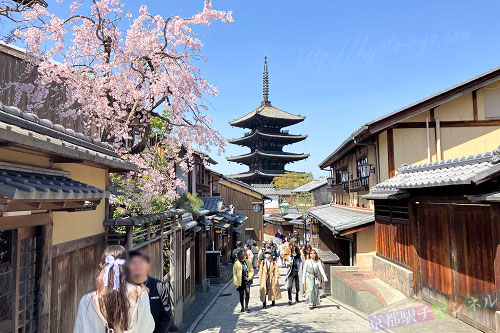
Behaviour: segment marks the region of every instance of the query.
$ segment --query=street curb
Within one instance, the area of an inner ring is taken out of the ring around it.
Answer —
[[[232,285],[232,278],[231,280],[227,282],[225,286],[222,287],[220,291],[216,294],[212,301],[208,304],[200,314],[194,321],[186,332],[187,333],[193,333],[196,327],[217,300],[220,296],[227,288],[231,283]]]
[[[341,307],[345,308],[347,310],[368,321],[368,315],[365,313],[351,306],[344,303],[337,299],[332,296],[328,296],[325,298],[327,298],[335,303]],[[382,331],[380,332],[396,333],[390,329],[387,329]]]

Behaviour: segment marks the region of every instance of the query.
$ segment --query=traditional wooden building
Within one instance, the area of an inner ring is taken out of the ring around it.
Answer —
[[[264,214],[280,213],[280,208],[279,206],[283,199],[289,201],[293,201],[289,199],[295,196],[292,188],[277,188],[272,184],[252,184],[251,186],[257,191],[268,198],[264,203]]]
[[[0,102],[0,287],[0,332],[72,332],[79,299],[95,287],[95,273],[99,263],[105,242],[103,220],[107,217],[108,201],[109,172],[126,172],[136,169],[133,165],[121,160],[110,145],[96,141],[91,138],[14,107],[6,106]]]
[[[229,177],[225,176],[217,182],[221,196],[224,198],[224,203],[228,205],[232,205],[236,210],[246,216],[247,218],[245,222],[244,233],[245,241],[249,239],[260,241],[264,239],[263,221],[264,207],[264,200],[269,199],[257,191],[251,186],[245,183]]]
[[[449,313],[484,331],[500,331],[498,316],[495,324],[495,312],[498,308],[500,284],[500,147],[492,152],[419,165],[401,165],[396,176],[373,187],[365,199],[375,200],[375,214],[377,259],[374,263],[374,273],[408,296],[417,295],[432,303],[441,302]]]
[[[8,86],[12,82],[29,83],[34,83],[37,76],[36,70],[27,73],[26,53],[25,49],[0,41],[0,101],[6,105],[14,105],[25,111],[31,106],[28,96],[21,94],[20,97],[15,86]],[[61,117],[58,112],[54,112],[54,108],[60,105],[66,100],[62,89],[60,89],[55,85],[51,91],[50,96],[44,101],[43,105],[32,108],[28,111],[36,114],[41,118],[50,120],[54,123],[92,136],[96,132],[94,126],[85,127],[81,117],[74,118],[72,117]]]
[[[349,266],[357,266],[363,268],[370,267],[372,263],[372,256],[374,253],[375,242],[374,227],[374,217],[373,212],[367,209],[352,208],[336,205],[326,205],[317,207],[308,210],[308,215],[311,219],[312,226],[311,241],[313,246],[323,251],[330,251],[336,254],[340,259],[340,265]]]
[[[500,134],[500,67],[487,72],[404,107],[367,123],[354,132],[323,161],[319,166],[330,171],[329,181],[333,195],[333,205],[373,210],[373,202],[363,197],[375,185],[396,175],[396,166],[403,163],[416,164],[437,162],[462,156],[490,151],[497,147]],[[370,253],[375,253],[375,242],[368,242],[365,246],[372,246]],[[376,230],[369,231],[374,235]]]
[[[297,188],[292,190],[292,193],[296,194],[305,193],[311,193],[314,199],[316,206],[320,206],[328,204],[332,202],[333,196],[331,191],[330,186],[326,177],[321,177]]]
[[[307,135],[292,135],[286,130],[281,129],[302,122],[305,118],[304,116],[296,115],[287,112],[274,107],[268,99],[269,91],[269,87],[267,67],[267,56],[264,67],[263,86],[263,94],[264,100],[258,108],[238,119],[231,121],[230,125],[237,127],[251,129],[242,138],[232,139],[228,142],[250,148],[250,153],[239,156],[229,157],[226,160],[243,164],[249,166],[249,171],[238,174],[230,175],[230,177],[244,182],[250,184],[262,183],[267,184],[271,183],[272,179],[277,176],[285,173],[285,165],[289,163],[305,159],[310,155],[306,154],[300,154],[284,152],[282,147],[306,139]]]

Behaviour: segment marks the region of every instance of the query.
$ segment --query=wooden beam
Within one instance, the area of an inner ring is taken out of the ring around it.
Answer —
[[[473,121],[472,120],[468,121],[440,121],[440,127],[485,127],[500,126],[500,120],[477,120]],[[406,122],[397,124],[394,128],[426,128],[425,122]],[[430,122],[429,125],[430,129],[435,127],[435,122]]]
[[[474,121],[477,121],[478,119],[478,115],[477,98],[477,90],[473,90],[472,93],[473,112],[473,117]]]
[[[24,227],[31,227],[35,226],[44,225],[51,223],[51,218],[49,213],[43,213],[39,214],[35,214],[16,216],[8,216],[0,217],[0,229],[5,230],[9,230],[16,229]]]
[[[133,226],[126,226],[126,247],[127,251],[128,251],[132,250],[133,246],[133,230],[134,230]]]
[[[50,160],[54,163],[83,163],[83,160],[81,159],[77,159],[61,156],[57,156],[55,157],[54,157]]]
[[[359,232],[373,227],[375,222],[371,222],[371,223],[362,226],[349,229],[339,234],[342,236],[343,236]]]
[[[49,332],[50,330],[51,295],[52,279],[52,244],[53,224],[49,223],[42,227],[42,259],[41,266],[40,289],[40,298],[38,306],[39,320],[39,327],[41,332]]]
[[[105,233],[94,235],[58,244],[52,246],[52,256],[53,258],[82,249],[86,247],[93,246],[100,243],[103,243],[105,239]]]
[[[59,211],[57,210],[69,211],[82,208],[85,208],[85,200],[79,199],[73,199],[69,200],[58,200],[60,201],[44,200],[37,201],[31,200],[12,200],[8,201],[6,205],[2,210],[7,212],[18,211],[46,210]],[[91,199],[87,201],[92,202],[96,207],[102,199]]]
[[[430,122],[434,123],[435,121],[435,111],[434,113],[435,109],[433,108],[431,108],[429,112],[430,116]]]
[[[387,130],[387,138],[388,164],[389,178],[392,178],[395,174],[395,168],[394,151],[393,130],[394,129],[390,128],[388,129]]]
[[[13,264],[14,262],[14,273],[15,271],[14,280],[14,286],[12,304],[13,302],[13,320],[14,332],[18,332],[19,320],[19,304],[20,282],[20,242],[19,233],[17,229],[14,233],[14,239],[13,241],[15,250],[14,253]]]

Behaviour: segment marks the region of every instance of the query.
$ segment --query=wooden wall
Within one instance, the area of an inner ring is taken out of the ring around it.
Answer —
[[[323,225],[319,224],[319,233],[318,231],[319,239],[319,250],[324,251],[330,251],[336,254],[340,259],[339,265],[346,265],[346,266],[350,264],[350,260],[349,241],[343,240],[335,239],[330,229],[329,229]],[[353,255],[355,254],[354,252],[355,250],[353,248]]]
[[[414,275],[414,287],[416,294],[431,303],[440,302],[448,307],[449,314],[455,316],[484,331],[495,330],[495,310],[498,304],[492,308],[485,308],[489,295],[493,301],[500,301],[500,213],[500,204],[478,204],[472,203],[461,197],[412,197],[409,203],[409,222],[395,221],[378,215],[380,206],[376,204],[376,229],[377,253],[412,270]],[[482,307],[472,311],[469,303],[473,296],[480,301]]]
[[[420,202],[416,209],[416,224],[418,236],[416,243],[418,265],[420,269],[415,270],[416,289],[423,298],[431,302],[440,301],[447,303],[450,313],[465,321],[473,324],[483,330],[488,329],[495,330],[495,311],[497,305],[492,309],[482,307],[475,311],[470,309],[466,299],[477,298],[481,304],[485,304],[484,295],[490,294],[493,300],[499,296],[500,284],[498,273],[500,269],[500,230],[498,226],[500,222],[499,205],[490,205],[442,203]]]
[[[151,260],[151,264],[150,275],[154,278],[161,280],[163,280],[163,253],[162,242],[161,238],[160,238],[152,242],[148,243],[141,247],[138,247],[137,250],[142,251],[148,254]]]
[[[17,82],[32,83],[36,78],[36,71],[31,74],[26,74],[26,63],[22,60],[23,54],[4,45],[0,45],[0,75],[0,101],[6,105],[14,105],[16,92],[14,87],[7,89],[1,89],[11,82]],[[45,118],[62,125],[73,129],[78,132],[85,132],[83,122],[80,118],[76,119],[60,117],[54,110],[64,99],[63,94],[56,90],[46,101],[43,106],[31,111],[37,114],[41,118]],[[27,112],[28,99],[24,96],[16,106]]]
[[[392,223],[379,218],[375,225],[376,244],[377,254],[408,267],[412,267],[413,255],[413,247],[411,235],[410,226],[408,222],[404,223]]]
[[[104,234],[57,245],[53,247],[52,258],[52,286],[51,291],[50,332],[72,332],[79,302],[82,296],[94,290],[95,290],[95,280],[98,266],[104,250]]]
[[[257,213],[253,211],[253,202],[263,201],[255,197],[219,183],[220,194],[224,199],[224,204],[232,204],[235,208],[235,210],[240,212],[249,218],[245,222],[245,229],[252,229],[254,231],[248,230],[246,232],[247,239],[251,238],[258,241],[262,241],[264,237],[263,222],[263,210]]]

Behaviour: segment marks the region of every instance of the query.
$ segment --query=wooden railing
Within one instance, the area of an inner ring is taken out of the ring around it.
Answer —
[[[331,191],[335,193],[340,193],[345,192],[345,183],[342,183],[338,184],[332,184],[331,187]]]
[[[349,191],[352,192],[366,191],[369,187],[368,182],[366,178],[359,178],[357,179],[356,179],[349,181]]]
[[[163,237],[175,231],[178,223],[182,221],[182,217],[183,211],[179,210],[173,210],[162,213],[138,216],[112,219],[108,219],[103,222],[106,230],[106,244],[116,244],[124,246],[129,250],[136,249]]]

